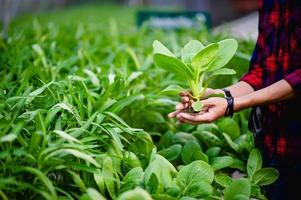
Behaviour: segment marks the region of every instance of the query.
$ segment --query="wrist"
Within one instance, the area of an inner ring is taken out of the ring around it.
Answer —
[[[239,111],[252,106],[251,103],[252,105],[252,100],[250,95],[246,95],[244,96],[243,96],[235,98],[234,109],[235,112]]]
[[[213,93],[216,94],[224,94],[224,91],[220,89],[214,89]]]

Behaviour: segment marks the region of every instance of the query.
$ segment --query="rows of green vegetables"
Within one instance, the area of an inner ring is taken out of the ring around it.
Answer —
[[[166,117],[180,98],[163,95],[160,91],[168,86],[178,82],[174,76],[154,66],[152,58],[152,42],[157,39],[162,41],[175,52],[180,52],[180,47],[191,39],[199,40],[206,44],[217,41],[228,35],[212,36],[209,31],[182,30],[174,31],[152,30],[147,27],[136,28],[133,24],[134,11],[112,6],[100,7],[96,6],[44,14],[36,18],[28,17],[14,21],[8,38],[0,40],[0,195],[2,199],[117,199],[122,200],[179,199],[183,200],[204,199],[247,199],[251,198],[265,199],[263,186],[271,184],[277,179],[278,174],[276,170],[263,167],[260,152],[254,148],[253,136],[247,129],[248,110],[238,113],[233,118],[224,118],[215,123],[194,126],[188,125],[179,125]],[[248,57],[254,44],[248,41],[239,41],[238,52],[228,65],[238,72],[236,76],[221,78],[212,81],[211,87],[222,87],[234,82],[248,69]],[[108,18],[109,14],[116,14],[116,19]]]

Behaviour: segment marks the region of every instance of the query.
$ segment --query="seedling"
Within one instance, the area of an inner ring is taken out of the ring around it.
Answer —
[[[180,58],[178,58],[165,46],[156,39],[153,43],[153,47],[154,53],[153,58],[156,65],[178,76],[187,82],[191,91],[190,97],[194,101],[191,106],[196,113],[202,110],[202,105],[201,101],[204,97],[205,92],[210,82],[218,75],[232,75],[236,73],[233,69],[223,68],[230,60],[234,55],[238,46],[236,40],[229,38],[216,43],[212,43],[206,46],[204,46],[199,40],[190,40],[182,49]],[[166,91],[179,90],[182,88],[176,85],[172,85],[163,90]]]

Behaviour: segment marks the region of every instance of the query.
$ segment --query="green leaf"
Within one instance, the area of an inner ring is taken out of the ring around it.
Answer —
[[[185,197],[181,197],[180,200],[200,200],[192,197],[183,196]]]
[[[16,138],[17,140],[17,135],[13,133],[12,133],[5,135],[1,137],[0,136],[0,140],[1,144],[3,142],[13,142]]]
[[[219,127],[214,123],[205,123],[201,124],[197,126],[197,130],[202,131],[208,131],[216,135],[219,134]]]
[[[63,151],[67,152],[75,156],[76,157],[80,158],[84,160],[86,160],[86,161],[91,163],[97,167],[101,167],[100,166],[95,160],[93,157],[85,153],[75,149],[63,149]]]
[[[239,146],[237,144],[233,142],[230,136],[225,133],[222,133],[222,134],[229,145],[234,151],[239,152],[241,152],[239,150]]]
[[[222,156],[220,157],[216,157],[212,159],[211,164],[211,165],[214,170],[217,170],[225,168],[230,166],[233,162],[233,161],[232,157],[228,156]]]
[[[176,57],[168,48],[159,41],[157,40],[156,39],[153,43],[153,48],[154,52],[152,53],[156,54],[160,54],[165,55],[171,57]]]
[[[181,168],[177,175],[177,181],[179,185],[181,188],[183,195],[185,195],[193,197],[199,197],[203,195],[205,196],[209,195],[212,191],[211,185],[209,185],[213,182],[214,176],[214,172],[212,167],[207,163],[203,161],[198,160],[191,163]]]
[[[163,192],[164,188],[164,187],[168,187],[174,184],[173,183],[172,179],[173,177],[177,172],[177,171],[171,163],[162,156],[157,154],[156,153],[150,163],[145,170],[144,178],[144,182],[146,185],[149,181],[153,173],[157,175],[159,185],[157,191],[158,192]]]
[[[212,43],[204,48],[195,55],[192,60],[191,65],[195,72],[199,75],[199,71],[200,72],[207,69],[207,68],[212,61],[217,55],[218,53],[219,45],[216,43]]]
[[[189,64],[191,63],[193,57],[200,51],[205,47],[200,41],[196,40],[190,40],[183,48],[181,51],[181,59],[184,63]]]
[[[180,144],[184,145],[187,142],[193,140],[197,142],[197,138],[192,135],[192,134],[184,132],[177,132],[173,137],[172,139],[172,143],[175,144]]]
[[[212,194],[213,190],[212,185],[205,181],[199,181],[194,183],[193,183],[187,187],[184,193],[184,195],[192,197],[203,197],[210,196]]]
[[[215,177],[214,181],[221,186],[225,188],[229,186],[230,186],[230,185],[232,182],[232,178],[228,175],[224,173],[219,173],[215,175]]]
[[[173,197],[179,197],[179,196],[181,193],[181,188],[179,186],[175,185],[174,186],[168,187],[166,190],[166,194],[167,194]]]
[[[70,175],[72,178],[74,182],[79,189],[82,193],[86,192],[86,187],[84,182],[78,174],[73,171],[69,170],[67,170]]]
[[[226,68],[221,68],[223,69],[219,69],[210,74],[210,78],[215,76],[222,75],[232,75],[236,74],[236,71],[232,69]]]
[[[193,73],[191,69],[185,64],[176,58],[168,56],[161,54],[155,54],[153,57],[155,64],[159,67],[182,78],[187,79],[189,80],[193,78]]]
[[[216,157],[220,154],[221,150],[221,148],[216,146],[208,148],[206,152],[205,152],[209,159],[210,160]]]
[[[209,163],[209,160],[207,155],[201,151],[194,151],[193,155],[192,156],[193,160],[202,160],[208,163]]]
[[[87,190],[87,194],[91,200],[105,200],[107,199],[98,192],[98,191],[93,188],[88,188]]]
[[[165,149],[158,151],[158,155],[159,154],[166,158],[167,160],[172,161],[178,158],[181,153],[182,149],[182,146],[180,144],[177,144],[173,145]]]
[[[122,184],[120,190],[121,193],[135,188],[137,186],[138,186],[142,185],[143,181],[143,179],[144,173],[142,168],[140,167],[135,167],[128,172],[123,179]]]
[[[60,137],[64,139],[72,142],[81,143],[81,142],[69,134],[68,134],[65,132],[61,130],[54,130],[53,132],[60,136]]]
[[[145,189],[151,194],[155,194],[157,190],[159,185],[159,181],[157,175],[154,173],[152,173],[149,179],[145,185]]]
[[[155,200],[175,200],[175,198],[167,194],[152,194],[152,198]]]
[[[267,167],[268,168],[264,168],[257,170],[253,176],[253,183],[257,184],[261,186],[269,185],[275,182],[279,177],[279,173],[276,169]]]
[[[105,194],[106,190],[105,185],[105,180],[103,176],[101,171],[98,168],[97,172],[93,173],[93,176],[96,183],[99,189],[102,194]]]
[[[27,172],[32,174],[36,176],[46,187],[49,191],[52,196],[52,198],[57,199],[57,195],[54,187],[52,183],[46,175],[41,171],[35,168],[31,167],[17,167],[17,172]]]
[[[220,131],[225,133],[230,136],[232,140],[234,140],[240,136],[240,128],[238,124],[234,119],[229,117],[226,117],[217,122],[220,129]]]
[[[132,95],[124,98],[118,101],[111,106],[111,108],[109,108],[109,111],[113,113],[117,113],[119,112],[127,106],[133,103],[133,102],[142,100],[146,97],[142,94],[138,94],[136,95]]]
[[[214,71],[221,68],[227,64],[231,59],[234,55],[237,49],[238,45],[237,41],[233,39],[229,38],[231,39],[226,39],[221,41],[217,43],[218,45],[218,53],[213,62],[211,63],[209,69],[208,67],[208,71]]]
[[[124,154],[122,159],[121,162],[122,172],[125,174],[132,169],[136,167],[140,167],[142,166],[140,161],[138,157],[132,152],[126,151],[122,154]]]
[[[167,131],[167,132],[163,134],[160,138],[159,142],[158,147],[162,149],[163,148],[167,148],[172,145],[172,139],[174,135],[171,131]]]
[[[192,134],[201,141],[205,143],[208,147],[211,146],[213,146],[220,145],[222,141],[214,134],[208,131],[194,131]]]
[[[162,90],[160,94],[167,95],[178,95],[180,92],[185,90],[185,89],[178,85],[173,84],[171,85],[170,85],[164,89]]]
[[[253,149],[250,153],[248,158],[247,165],[247,172],[248,176],[252,182],[253,176],[254,175],[256,171],[260,170],[262,166],[262,159],[260,151],[257,149]]]
[[[243,172],[247,171],[246,170],[246,164],[241,160],[237,158],[233,158],[233,162],[231,166],[230,167],[230,168],[237,169]]]
[[[250,197],[242,194],[237,194],[239,195],[235,195],[233,198],[233,200],[250,200]]]
[[[54,80],[52,80],[52,81],[46,84],[30,93],[27,99],[26,100],[26,104],[28,104],[32,102],[36,97],[44,92],[46,88],[48,88],[52,83],[53,85]]]
[[[114,169],[113,162],[111,158],[112,157],[107,156],[106,158],[105,156],[103,163],[102,174],[104,177],[105,185],[109,194],[112,199],[116,198],[116,187],[115,182]]]
[[[224,192],[224,199],[227,200],[233,200],[236,195],[244,195],[248,197],[250,197],[251,191],[251,185],[249,180],[245,178],[240,178],[238,179],[234,179],[230,185],[230,186],[227,187]]]
[[[199,153],[204,154],[200,146],[197,142],[192,140],[193,141],[190,141],[186,142],[183,148],[181,155],[182,160],[184,164],[188,164],[196,160],[196,157],[194,156],[199,156],[195,153]],[[200,156],[198,157],[197,158],[206,162],[208,162],[208,159],[206,155],[203,155],[203,157]]]
[[[202,109],[203,105],[201,101],[196,101],[192,103],[192,107],[195,112],[200,112]]]
[[[118,200],[153,200],[147,191],[144,190],[140,188],[134,188],[136,189],[132,190],[122,193],[117,199]]]

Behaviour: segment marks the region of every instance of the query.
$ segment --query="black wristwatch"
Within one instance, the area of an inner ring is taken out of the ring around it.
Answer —
[[[223,90],[225,94],[226,97],[233,97],[231,93],[228,89],[224,88],[220,89]]]
[[[234,111],[234,99],[231,93],[228,89],[224,88],[221,89],[224,91],[226,100],[227,100],[227,108],[225,112],[225,116],[228,116],[233,117]]]
[[[226,97],[227,103],[228,104],[225,112],[225,116],[228,116],[233,117],[234,111],[234,99],[231,95],[231,97]]]

